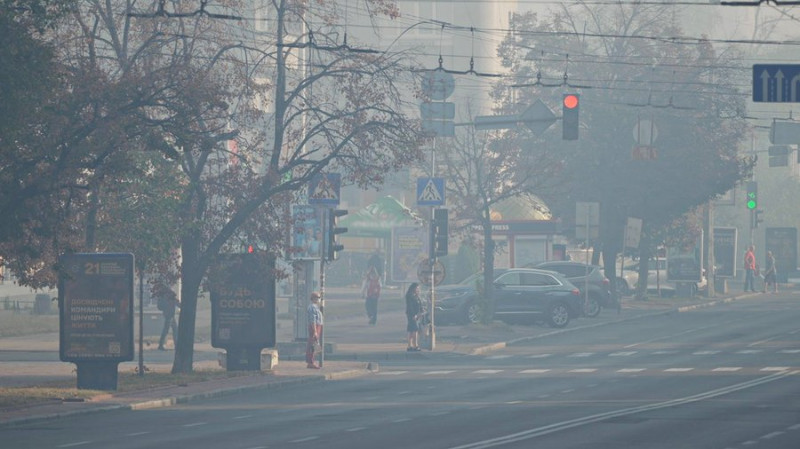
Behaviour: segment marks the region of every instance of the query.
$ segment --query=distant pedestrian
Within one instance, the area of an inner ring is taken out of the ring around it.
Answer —
[[[771,251],[767,251],[765,268],[764,277],[764,283],[762,292],[766,293],[768,288],[771,283],[773,292],[773,293],[777,293],[777,282],[776,277],[777,271],[776,262],[773,254]]]
[[[310,296],[310,303],[307,309],[308,337],[307,339],[306,356],[307,368],[312,369],[320,369],[319,365],[315,364],[315,354],[318,347],[321,350],[320,344],[323,330],[323,316],[320,304],[321,296],[319,292],[312,292]]]
[[[368,260],[367,267],[367,271],[373,268],[377,271],[379,277],[382,281],[384,278],[384,266],[385,262],[380,250],[376,248],[374,252]]]
[[[755,246],[751,245],[746,252],[744,258],[745,281],[743,291],[748,292],[746,291],[756,292],[754,284],[754,280],[756,269],[756,260],[754,252],[754,247]]]
[[[177,340],[177,323],[175,317],[176,309],[180,307],[180,303],[177,298],[177,295],[167,286],[161,285],[156,290],[156,294],[158,295],[157,306],[162,313],[164,321],[158,347],[159,350],[166,350],[165,345],[166,339],[170,329],[172,330],[173,346]]]
[[[382,285],[380,277],[375,267],[371,267],[368,271],[362,286],[362,296],[365,300],[365,307],[369,322],[370,325],[375,325],[377,320],[378,306],[378,302],[381,292]]]
[[[420,351],[418,342],[419,330],[419,321],[423,312],[423,308],[422,301],[420,297],[420,288],[418,283],[412,283],[405,294],[407,322],[408,343],[407,352]]]

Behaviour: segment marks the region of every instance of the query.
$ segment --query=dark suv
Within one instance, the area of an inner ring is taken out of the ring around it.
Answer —
[[[560,328],[566,327],[571,318],[581,316],[582,302],[578,289],[559,273],[536,269],[524,268],[494,269],[494,283],[495,317],[506,322],[526,321],[530,322],[543,321],[553,327]],[[483,278],[482,273],[476,273],[457,284],[436,287],[435,320],[439,323],[462,323],[479,322],[483,308],[478,300],[478,286]]]
[[[603,308],[619,308],[619,302],[611,290],[610,283],[603,273],[602,267],[571,261],[547,261],[527,265],[533,268],[555,271],[563,275],[580,290],[581,297],[585,300],[583,311],[584,315],[591,317],[597,316]]]

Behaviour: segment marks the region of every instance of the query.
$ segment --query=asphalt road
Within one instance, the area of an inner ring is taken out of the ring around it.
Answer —
[[[533,340],[484,355],[426,354],[424,358],[381,362],[381,372],[359,378],[243,394],[162,409],[112,412],[82,416],[0,430],[4,448],[215,448],[238,449],[273,448],[532,448],[737,448],[780,449],[800,447],[800,299],[791,295],[762,295],[757,298],[679,314],[665,315],[589,328]]]

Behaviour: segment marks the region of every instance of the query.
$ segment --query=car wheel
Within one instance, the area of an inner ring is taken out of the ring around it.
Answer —
[[[595,296],[589,296],[585,302],[583,308],[584,315],[591,318],[596,317],[600,314],[601,307],[599,302]]]
[[[548,307],[547,321],[550,326],[556,328],[562,328],[566,327],[570,319],[570,314],[568,306],[562,302],[555,302]]]
[[[473,302],[473,303],[468,304],[464,311],[464,323],[469,324],[479,323],[481,320],[481,314],[482,316],[481,308],[479,304]]]

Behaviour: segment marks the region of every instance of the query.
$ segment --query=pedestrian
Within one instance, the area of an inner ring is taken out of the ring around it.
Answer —
[[[310,303],[307,309],[308,337],[307,339],[306,356],[307,368],[312,369],[320,369],[319,365],[315,364],[315,353],[320,346],[323,329],[323,316],[320,304],[321,296],[319,292],[312,292],[310,296]]]
[[[771,251],[767,251],[765,268],[764,279],[764,283],[762,292],[765,294],[770,284],[772,285],[773,293],[777,293],[776,266],[776,262],[773,254]]]
[[[422,350],[418,346],[419,323],[423,310],[422,301],[420,297],[420,289],[419,284],[415,282],[410,285],[405,295],[407,322],[408,344],[407,351],[409,352]]]
[[[371,267],[368,271],[362,286],[362,296],[365,300],[365,307],[369,322],[370,325],[375,325],[377,320],[378,302],[381,291],[382,285],[380,277],[375,267]]]
[[[164,321],[158,347],[159,350],[166,350],[165,346],[166,338],[171,328],[172,331],[173,347],[177,339],[177,323],[175,317],[176,309],[180,308],[180,304],[175,293],[167,286],[162,285],[157,287],[156,292],[158,296],[157,307],[162,313]]]
[[[754,253],[754,245],[750,245],[747,250],[744,257],[745,280],[744,287],[744,292],[750,291],[752,292],[756,292],[754,284],[754,280],[756,268],[756,261]]]

